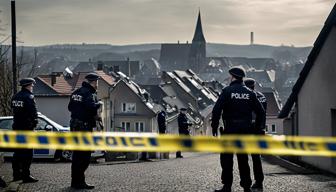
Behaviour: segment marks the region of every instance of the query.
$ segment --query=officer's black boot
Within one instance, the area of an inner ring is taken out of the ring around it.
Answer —
[[[72,183],[71,186],[72,188],[77,189],[94,189],[94,187],[95,186],[91,185],[88,184],[84,182],[82,183]]]
[[[5,181],[4,182],[3,177],[0,177],[0,188],[4,188],[8,186],[7,185]]]
[[[254,189],[262,190],[263,188],[263,184],[259,182],[255,182],[252,186],[251,188]]]
[[[176,158],[183,158],[182,153],[181,155],[181,151],[177,151],[179,152],[176,152]]]
[[[251,188],[244,188],[244,192],[252,192]]]
[[[225,185],[220,189],[215,190],[215,192],[231,192],[231,187],[225,186]]]
[[[34,183],[39,181],[39,180],[30,175],[28,176],[27,176],[22,179],[23,181],[23,183]]]

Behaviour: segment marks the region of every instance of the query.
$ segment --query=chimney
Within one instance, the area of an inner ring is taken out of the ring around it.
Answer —
[[[188,40],[187,42],[186,40],[186,44],[189,44]]]
[[[250,37],[250,45],[253,45],[254,43],[254,32],[251,32]]]
[[[127,57],[128,71],[128,77],[131,77],[131,68],[130,61],[129,57]]]
[[[149,102],[149,94],[147,92],[143,94],[144,97],[146,102]]]
[[[178,44],[180,44],[180,41],[178,39]]]
[[[54,86],[56,83],[57,74],[56,73],[52,73],[51,76],[51,86]]]
[[[98,61],[97,66],[97,70],[99,71],[103,70],[103,65],[104,65],[102,61]]]

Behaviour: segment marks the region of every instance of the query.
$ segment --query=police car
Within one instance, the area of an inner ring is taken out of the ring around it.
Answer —
[[[63,151],[51,149],[34,149],[33,156],[33,158],[45,158],[59,160],[64,160],[66,161],[71,160],[72,156],[72,151],[66,150]],[[35,129],[35,131],[43,131],[64,132],[68,132],[70,131],[70,127],[64,127],[53,121],[46,116],[40,113],[38,113],[38,123]],[[0,130],[12,130],[13,118],[12,116],[8,116],[4,117],[0,117]],[[104,156],[104,152],[102,151],[95,151],[91,154],[92,159],[96,159],[100,158]],[[13,152],[6,152],[4,155],[5,158],[9,158],[13,156]]]

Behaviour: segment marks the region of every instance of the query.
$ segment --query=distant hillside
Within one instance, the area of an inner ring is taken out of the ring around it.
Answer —
[[[160,56],[156,53],[161,49],[161,44],[150,44],[128,45],[120,45],[120,46],[104,44],[63,44],[59,45],[53,45],[37,47],[25,47],[25,49],[29,51],[33,49],[33,48],[37,48],[40,52],[61,57],[68,57],[74,60],[85,60],[96,57],[101,54],[108,53],[122,55],[127,57],[128,53],[132,57],[143,59],[148,59],[153,56],[158,57]],[[280,46],[258,45],[237,45],[227,44],[207,43],[207,57],[219,57],[223,56],[230,57],[247,57],[256,58],[263,57],[274,58],[278,52],[288,52],[297,57],[307,57],[312,47],[298,47]]]
[[[25,53],[25,57],[30,58],[27,62],[29,65],[33,55],[33,49],[37,49],[38,53],[39,67],[41,71],[49,72],[52,70],[59,71],[63,71],[66,63],[73,65],[81,61],[96,60],[123,60],[129,58],[132,60],[138,60],[142,61],[154,58],[158,60],[160,56],[160,52],[161,44],[118,45],[98,44],[61,44],[59,45],[54,45],[35,47],[24,47]],[[227,44],[207,43],[207,57],[239,57],[262,58],[273,58],[278,61],[285,63],[287,62],[291,63],[300,60],[304,62],[312,47],[297,47],[279,46],[257,45],[237,45]],[[62,64],[56,64],[57,58],[62,58]],[[55,63],[53,67],[51,67],[51,63]]]
[[[311,47],[301,47],[295,48],[297,47],[279,46],[257,45],[238,45],[222,44],[208,43],[207,46],[207,56],[210,57],[218,57],[222,56],[233,57],[242,57],[259,58],[261,57],[272,58],[276,57],[277,53],[282,52],[289,52],[293,55],[297,57],[301,57],[306,58],[309,53],[311,49]]]

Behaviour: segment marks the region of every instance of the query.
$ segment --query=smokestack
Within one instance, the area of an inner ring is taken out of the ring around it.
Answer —
[[[250,45],[254,45],[254,32],[251,32],[250,37]]]

